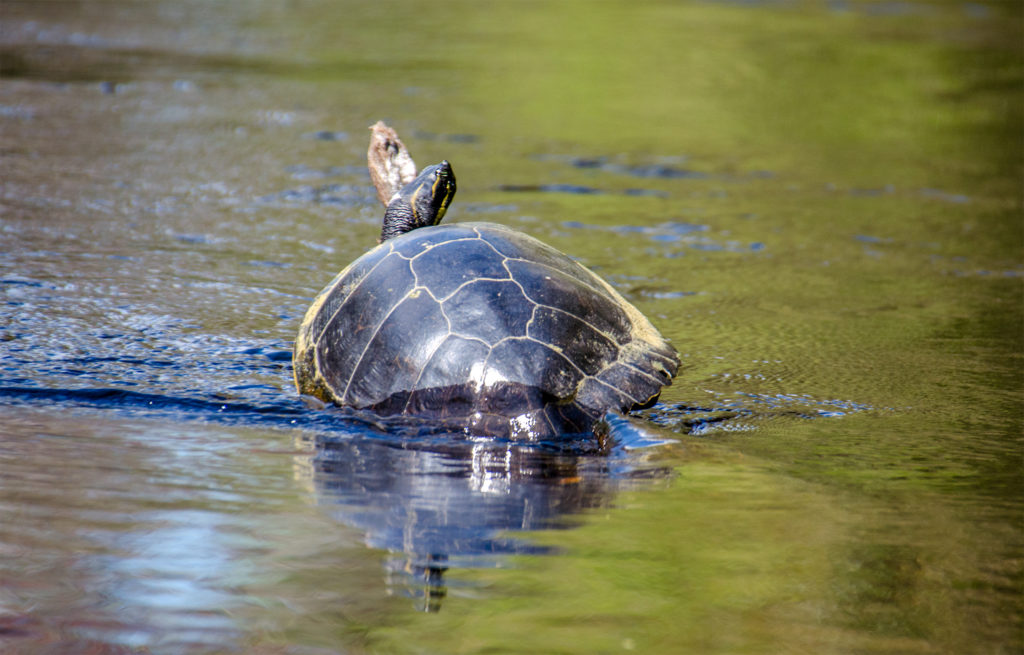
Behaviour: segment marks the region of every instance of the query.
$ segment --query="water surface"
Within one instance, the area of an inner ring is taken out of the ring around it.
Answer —
[[[1024,245],[1020,184],[1024,160],[1021,8],[998,2],[591,2],[441,3],[217,2],[6,2],[0,32],[0,645],[11,652],[566,653],[1011,653],[1024,651],[1022,464]],[[291,383],[291,341],[309,301],[337,271],[374,244],[382,214],[365,171],[366,128],[380,118],[396,126],[421,166],[447,158],[457,171],[460,192],[445,221],[488,220],[519,228],[569,253],[606,277],[677,345],[684,368],[656,407],[616,426],[608,453],[587,442],[533,447],[378,430],[372,421],[303,403]]]

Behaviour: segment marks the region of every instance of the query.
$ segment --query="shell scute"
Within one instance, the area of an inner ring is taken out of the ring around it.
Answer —
[[[337,398],[341,399],[350,375],[365,349],[385,319],[414,287],[415,280],[407,261],[392,255],[379,262],[354,285],[346,279],[339,281],[329,293],[331,300],[323,305],[322,311],[312,322],[312,337],[315,344],[316,364],[320,373]],[[341,301],[333,302],[334,295]]]
[[[443,311],[450,321],[452,331],[456,334],[479,339],[492,346],[508,336],[526,336],[528,324],[533,316],[534,306],[526,297],[518,284],[510,280],[500,281],[483,279],[468,282],[441,304]]]
[[[527,261],[510,260],[507,265],[513,277],[520,285],[529,299],[540,305],[557,309],[587,323],[620,343],[626,343],[632,339],[630,321],[626,312],[615,302],[575,276]]]
[[[473,367],[479,362],[485,361],[490,351],[490,346],[481,341],[449,333],[438,345],[424,366],[421,376],[416,382],[414,390],[418,390],[451,386],[457,381],[464,383],[471,380],[474,373]]]
[[[465,284],[482,279],[509,279],[510,275],[504,265],[504,258],[497,256],[495,252],[489,245],[479,238],[463,240],[453,240],[440,243],[416,255],[412,261],[412,268],[418,280],[428,288],[435,298],[444,299],[455,293]]]
[[[528,338],[521,339],[511,338],[503,341],[494,346],[485,363],[485,383],[489,386],[495,382],[512,382],[527,386],[534,386],[544,391],[547,397],[558,402],[571,399],[575,392],[575,388],[583,374],[580,370],[562,355],[550,346]]]
[[[318,294],[306,315],[302,328],[308,331],[310,339],[315,341],[323,331],[327,322],[337,314],[341,305],[348,299],[352,292],[390,254],[390,247],[378,246],[361,257],[344,269]],[[375,284],[371,280],[370,287]]]
[[[570,257],[550,246],[514,229],[499,225],[489,224],[478,224],[466,223],[478,227],[483,237],[491,247],[509,259],[523,259],[534,264],[546,266],[554,270],[573,271],[578,267],[582,270],[587,271]]]
[[[539,341],[543,341],[553,334],[562,335],[556,343],[561,354],[588,375],[595,375],[618,357],[619,348],[617,343],[588,323],[564,311],[545,306],[538,306],[529,329],[529,336]]]
[[[627,410],[642,403],[643,399],[630,395],[626,390],[617,388],[599,377],[587,377],[580,386],[576,398],[576,402],[583,407],[597,409],[601,408],[614,409],[620,411]]]
[[[392,239],[381,245],[390,245],[393,250],[405,258],[410,259],[440,244],[458,240],[479,239],[478,234],[470,228],[454,224],[444,225],[445,230],[420,229],[414,230],[404,235],[399,239]]]
[[[343,402],[359,407],[376,404],[399,391],[412,389],[439,344],[448,334],[448,326],[437,302],[427,294],[405,297],[381,322],[361,353],[344,390],[339,394]]]

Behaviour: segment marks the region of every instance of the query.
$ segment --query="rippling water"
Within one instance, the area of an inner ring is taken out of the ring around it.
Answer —
[[[0,646],[4,652],[374,652],[1011,653],[1022,649],[1022,464],[1022,77],[1020,9],[1001,3],[798,2],[592,3],[414,3],[240,2],[7,2],[0,31]],[[458,171],[460,191],[446,221],[488,220],[520,228],[582,260],[638,305],[679,349],[684,368],[659,405],[612,425],[613,439],[525,446],[380,426],[370,417],[305,404],[291,386],[291,340],[313,295],[377,238],[381,213],[365,170],[366,127],[381,118],[395,124],[421,166],[447,157]]]

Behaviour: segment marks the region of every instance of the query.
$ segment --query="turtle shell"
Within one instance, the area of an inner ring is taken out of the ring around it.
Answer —
[[[651,405],[679,368],[677,352],[633,305],[593,272],[558,251],[525,234],[497,224],[463,223],[420,228],[386,241],[351,264],[322,291],[307,312],[295,341],[294,372],[298,391],[340,405],[369,410],[380,416],[404,415],[424,418],[440,427],[474,434],[533,439],[589,431],[607,411],[624,411]]]

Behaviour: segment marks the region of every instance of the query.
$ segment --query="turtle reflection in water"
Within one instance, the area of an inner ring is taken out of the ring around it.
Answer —
[[[380,416],[419,417],[444,430],[516,439],[547,439],[566,434],[589,433],[606,413],[650,407],[678,369],[678,354],[640,312],[600,277],[565,255],[527,235],[500,225],[484,223],[439,224],[456,191],[455,175],[447,160],[426,168],[418,175],[405,147],[391,129],[380,123],[374,126],[369,153],[370,171],[382,202],[387,202],[380,244],[347,267],[319,294],[303,320],[295,343],[294,372],[298,391],[338,405],[368,410]]]
[[[323,513],[360,531],[367,546],[389,553],[384,559],[388,592],[413,597],[419,610],[439,611],[447,594],[478,593],[468,577],[456,574],[456,583],[449,587],[448,570],[499,567],[507,556],[550,553],[549,548],[525,539],[519,532],[551,529],[564,524],[567,517],[592,508],[609,506],[618,490],[650,485],[671,472],[648,460],[647,451],[615,451],[610,458],[544,450],[534,444],[501,442],[494,440],[464,441],[454,440],[421,444],[350,435],[342,439],[321,435],[297,436],[296,473],[309,484]]]

